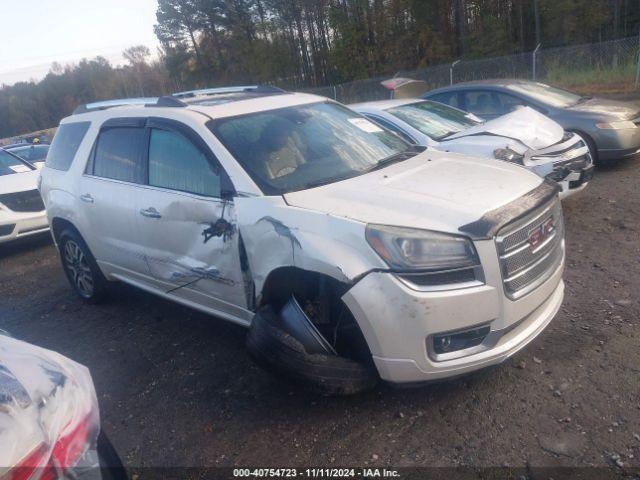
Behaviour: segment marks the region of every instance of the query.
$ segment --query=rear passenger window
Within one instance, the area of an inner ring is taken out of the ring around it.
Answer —
[[[93,175],[100,177],[134,183],[144,183],[144,170],[143,155],[145,143],[145,128],[117,127],[104,130],[100,133],[94,149],[93,168]]]
[[[60,126],[57,130],[47,155],[46,166],[53,169],[65,171],[69,169],[76,154],[90,126],[91,122],[78,122],[74,123],[67,123]]]
[[[206,155],[189,140],[178,132],[156,129],[152,129],[149,147],[149,185],[212,197],[220,197],[220,178],[218,169],[210,163]]]
[[[458,100],[458,92],[445,92],[439,94],[433,95],[428,98],[430,100],[448,105],[457,108],[462,108]]]

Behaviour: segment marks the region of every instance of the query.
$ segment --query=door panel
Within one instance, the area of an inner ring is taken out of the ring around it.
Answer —
[[[157,286],[184,298],[204,304],[208,307],[237,315],[243,314],[247,306],[246,286],[240,263],[239,246],[239,236],[237,231],[233,203],[219,200],[200,198],[184,193],[149,187],[138,200],[140,236],[144,249],[149,271]],[[149,216],[139,212],[154,209],[158,216]]]
[[[144,250],[149,272],[157,287],[182,298],[228,314],[246,319],[248,315],[247,288],[240,263],[239,236],[237,231],[233,203],[222,198],[224,172],[202,139],[187,127],[154,119],[150,123],[147,161],[148,183],[136,203],[141,246]]]
[[[80,182],[79,200],[80,214],[84,217],[80,224],[89,227],[81,232],[97,261],[140,274],[147,274],[146,262],[137,237],[138,227],[138,216],[135,209],[138,186],[117,181],[88,176],[82,176]],[[110,266],[107,270],[114,271]]]
[[[139,275],[149,273],[138,240],[137,215],[135,209],[137,194],[140,188],[139,183],[144,182],[144,153],[146,141],[146,132],[140,123],[140,119],[134,119],[128,123],[122,118],[117,122],[107,121],[102,127],[90,156],[85,174],[80,178],[78,195],[79,213],[84,217],[80,225],[89,227],[81,232],[95,257],[108,272],[115,273],[121,269],[125,272],[134,272]],[[105,262],[112,267],[104,267]]]

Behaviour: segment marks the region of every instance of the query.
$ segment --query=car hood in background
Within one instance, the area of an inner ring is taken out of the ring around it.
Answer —
[[[285,194],[285,200],[289,205],[321,212],[362,222],[411,227],[456,233],[460,226],[476,221],[488,212],[513,201],[540,185],[542,179],[522,167],[504,162],[472,157],[465,155],[428,150],[411,159],[391,165],[386,168],[346,180],[307,190]]]
[[[486,122],[448,137],[441,142],[445,143],[449,140],[471,136],[487,134],[501,136],[517,140],[533,150],[543,149],[561,141],[565,132],[559,124],[538,112],[528,107],[523,107],[500,117]]]
[[[39,174],[39,170],[31,170],[31,171],[20,173],[14,173],[7,175],[0,175],[0,195],[5,194],[33,190],[37,188],[37,182]]]
[[[621,120],[631,120],[640,117],[640,104],[633,102],[626,102],[597,98],[594,98],[586,100],[566,109],[568,111],[572,111],[608,115]]]

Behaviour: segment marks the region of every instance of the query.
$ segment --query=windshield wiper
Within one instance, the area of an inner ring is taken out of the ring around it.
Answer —
[[[584,96],[580,98],[576,103],[577,104],[583,103],[594,98],[593,96]]]
[[[413,157],[419,153],[424,150],[417,149],[411,148],[410,149],[400,152],[391,155],[380,160],[374,165],[362,173],[367,173],[378,170],[382,169],[391,164],[406,160]]]
[[[437,140],[442,140],[447,138],[455,134],[459,133],[459,131],[450,131],[437,138]]]

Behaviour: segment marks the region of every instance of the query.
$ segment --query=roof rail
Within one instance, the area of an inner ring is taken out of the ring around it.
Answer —
[[[187,105],[172,96],[163,96],[161,97],[145,97],[139,98],[117,99],[95,102],[81,105],[74,110],[73,115],[78,114],[122,106],[134,106],[157,107],[184,107]]]
[[[237,86],[201,89],[174,93],[172,97],[179,98],[190,98],[198,96],[208,96],[238,93],[263,93],[267,94],[272,93],[284,93],[285,90],[273,86],[251,85],[246,86]]]

